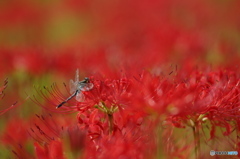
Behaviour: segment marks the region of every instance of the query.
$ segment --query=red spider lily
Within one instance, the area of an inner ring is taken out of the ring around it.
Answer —
[[[36,114],[37,120],[34,121],[33,125],[28,132],[29,135],[37,142],[44,145],[47,144],[49,144],[51,141],[56,140],[59,138],[60,138],[60,133],[64,130],[62,130],[63,128],[64,127],[59,125],[62,124],[59,120],[58,122],[54,121],[57,119],[53,119],[51,114],[47,115],[49,116],[44,116],[42,115],[40,116]]]
[[[101,158],[119,157],[122,156],[128,157],[143,158],[152,156],[156,152],[156,148],[154,140],[154,125],[151,120],[147,120],[143,121],[143,115],[137,113],[127,112],[123,111],[122,113],[116,111],[113,115],[114,124],[114,128],[112,134],[105,130],[109,130],[109,125],[96,119],[101,119],[99,115],[95,110],[95,117],[93,122],[88,122],[89,137],[89,141],[86,148],[84,158],[88,158],[91,156]],[[122,122],[123,118],[128,122]],[[105,119],[109,118],[105,114]],[[93,117],[88,117],[90,121]],[[104,116],[102,116],[102,120],[104,120]]]
[[[102,158],[117,156],[125,156],[130,157],[143,158],[146,154],[150,155],[149,151],[144,149],[143,143],[149,142],[149,147],[153,146],[151,147],[154,152],[154,143],[152,139],[147,139],[144,137],[150,137],[146,134],[152,134],[153,132],[147,132],[152,130],[149,122],[145,128],[143,122],[145,115],[141,110],[137,110],[136,107],[132,106],[134,99],[134,92],[131,87],[132,87],[132,80],[127,78],[123,78],[118,80],[112,80],[108,79],[104,80],[90,80],[94,84],[94,88],[88,92],[84,92],[85,97],[85,101],[77,103],[78,115],[78,120],[81,127],[88,130],[88,134],[90,141],[89,145],[91,145],[87,150],[85,157],[94,156]],[[108,153],[109,149],[113,148],[113,144],[117,144],[111,152],[113,153]],[[142,149],[142,153],[138,153],[136,152]]]
[[[29,138],[29,136],[27,132],[28,124],[27,122],[19,118],[13,118],[12,120],[7,123],[6,127],[1,137],[1,142],[2,144],[7,146],[10,147],[11,150],[14,155],[18,158],[30,158],[32,157],[26,149],[26,145]]]
[[[82,151],[84,150],[85,146],[85,140],[86,135],[85,132],[80,129],[79,128],[76,124],[77,123],[72,122],[64,117],[58,118],[55,115],[53,119],[51,114],[50,114],[46,116],[41,115],[41,116],[36,115],[38,120],[32,122],[33,126],[27,131],[29,135],[30,139],[34,141],[35,154],[37,158],[44,158],[48,159],[53,158],[64,158],[68,155],[65,154],[71,154],[71,156],[78,157],[82,156]],[[23,157],[19,153],[18,156]]]
[[[27,123],[25,121],[18,119],[14,118],[16,119],[13,119],[8,123],[4,133],[3,132],[2,141],[6,144],[13,144],[18,143],[20,144],[25,143],[28,138],[27,132],[25,131],[27,126]]]
[[[237,75],[229,80],[229,75],[232,76],[229,72],[224,73],[221,71],[217,72],[212,72],[208,74],[198,73],[197,71],[195,75],[192,74],[188,79],[183,82],[176,85],[174,92],[171,97],[171,104],[177,108],[177,112],[175,116],[184,117],[196,116],[197,118],[202,114],[204,114],[209,111],[211,112],[215,110],[217,114],[218,113],[222,112],[221,119],[225,113],[227,117],[227,112],[232,111],[239,108],[239,87],[238,85],[239,81]]]
[[[196,153],[196,157],[200,157],[199,151],[200,143],[200,136],[201,134],[200,129],[204,128],[203,124],[207,121],[211,122],[212,127],[210,133],[210,139],[214,139],[215,135],[216,127],[221,127],[227,130],[222,134],[229,135],[234,130],[237,125],[232,125],[231,121],[235,120],[237,122],[238,117],[239,103],[239,75],[230,71],[223,72],[222,70],[214,72],[194,72],[189,75],[183,82],[177,82],[173,88],[172,93],[168,96],[169,100],[168,107],[172,109],[168,117],[172,122],[174,126],[182,128],[191,127],[193,131],[195,143]]]
[[[78,156],[82,154],[77,151],[82,151],[80,150],[84,148],[85,144],[85,133],[79,129],[77,125],[72,120],[65,116],[63,117],[59,117],[55,115],[54,116],[54,117],[50,114],[46,115],[36,115],[37,119],[32,121],[32,125],[33,125],[28,131],[29,136],[34,140],[34,144],[36,156],[39,158],[43,157],[44,158],[65,158],[64,152],[69,152],[66,149],[66,144],[69,143],[71,153],[76,153],[75,156]],[[65,145],[64,147],[65,149],[63,149],[63,145]]]
[[[131,82],[127,79],[121,79],[119,80],[108,80],[102,81],[98,80],[94,80],[90,81],[94,84],[94,88],[88,92],[83,92],[85,97],[85,101],[78,103],[76,108],[79,112],[78,117],[79,123],[84,125],[84,127],[87,127],[89,131],[89,135],[90,135],[92,139],[98,138],[100,136],[107,133],[111,134],[115,132],[117,128],[116,125],[118,125],[116,120],[114,118],[116,117],[115,112],[120,111],[121,113],[124,109],[128,109],[128,103],[131,96],[130,89]]]
[[[76,106],[74,106],[64,107],[64,106],[62,107],[66,109],[60,109],[56,110],[56,106],[60,104],[62,102],[68,98],[66,95],[65,95],[60,91],[58,86],[57,86],[55,82],[50,88],[44,86],[43,89],[37,88],[35,86],[36,91],[40,97],[44,99],[46,103],[41,103],[36,96],[34,96],[31,98],[30,99],[35,103],[45,109],[51,111],[61,113],[73,112],[73,111]],[[69,89],[67,89],[65,83],[64,85],[67,90],[69,93]],[[70,95],[72,94],[68,93],[68,96],[72,96]],[[67,101],[70,102],[72,101]]]
[[[47,159],[53,159],[57,158],[62,159],[64,158],[62,145],[61,141],[58,141],[54,140],[50,142],[48,146],[47,145],[43,146],[43,147],[38,144],[39,143],[34,143],[35,151],[36,151],[36,155],[38,158]]]
[[[96,142],[96,140],[93,140],[89,141],[88,147],[86,150],[85,158],[89,158],[90,156],[100,158],[107,158],[118,157],[137,158],[144,158],[149,157],[151,158],[155,152],[156,151],[154,146],[153,139],[151,139],[151,135],[149,135],[153,133],[146,131],[148,130],[143,130],[139,127],[130,126],[127,130],[121,132],[114,135],[109,138],[109,136],[101,136],[101,139]]]
[[[32,48],[28,47],[30,48],[19,48],[18,50],[14,51],[11,61],[12,64],[15,69],[15,70],[19,70],[31,73],[33,75],[39,75],[44,72],[49,64],[47,63],[49,62],[46,57],[46,56],[43,55],[42,50],[40,50],[36,48]]]
[[[71,151],[71,153],[76,153],[76,156],[80,156],[81,155],[81,151],[85,151],[84,150],[86,147],[86,134],[85,130],[81,129],[78,125],[72,125],[74,126],[69,126],[67,130],[66,136],[70,137],[69,138],[69,142]]]
[[[141,127],[145,114],[133,107],[131,107],[133,94],[131,87],[132,83],[130,79],[123,78],[118,80],[112,80],[108,79],[104,80],[97,80],[91,79],[90,81],[95,86],[89,91],[83,91],[84,101],[76,103],[76,106],[63,106],[59,108],[67,111],[71,110],[79,112],[77,117],[80,128],[89,132],[87,134],[91,142],[89,144],[98,149],[99,148],[103,149],[102,152],[107,150],[104,145],[107,144],[106,138],[111,138],[111,135],[116,141],[122,134],[123,138],[127,134],[136,129],[138,133],[137,129]],[[53,89],[53,92],[48,92],[53,96],[51,100],[58,99],[61,94],[57,91]],[[136,138],[141,138],[147,134],[141,129],[141,135],[135,135]],[[128,139],[126,140],[130,140],[128,144],[135,144],[135,140]],[[122,151],[123,154],[131,156],[135,154],[130,154],[126,151]],[[103,153],[103,156],[108,156],[107,154]],[[43,96],[44,98],[49,99],[49,97]],[[138,145],[142,145],[143,140]],[[120,146],[124,146],[124,141]],[[121,155],[117,153],[112,155]],[[137,150],[139,146],[137,146],[135,150]],[[98,153],[97,151],[94,153]]]
[[[168,99],[168,96],[172,93],[171,91],[173,87],[173,84],[168,79],[169,74],[166,77],[162,76],[155,76],[148,72],[144,72],[138,76],[134,76],[134,84],[133,88],[134,92],[133,107],[134,107],[139,110],[143,110],[147,113],[152,113],[157,112],[161,114],[166,111]]]
[[[95,108],[95,106],[99,105],[99,110],[100,110],[106,113],[112,113],[117,109],[119,109],[119,107],[123,107],[121,109],[125,108],[128,103],[127,99],[130,98],[131,94],[130,89],[131,81],[123,78],[124,79],[116,80],[108,80],[108,79],[104,81],[98,80],[93,80],[93,78],[90,82],[94,84],[93,88],[89,91],[84,91],[80,92],[83,93],[84,97],[83,101],[75,104],[75,106],[62,106],[62,110],[55,110],[57,109],[54,110],[58,112],[65,111],[78,111],[83,109],[87,107],[88,108]],[[50,87],[52,88],[42,87],[45,89],[36,89],[36,90],[40,96],[50,103],[55,107],[60,103],[66,99],[57,86],[58,85],[54,84]],[[47,109],[51,109],[45,106],[39,102],[35,96],[34,96],[32,100],[43,107]],[[68,102],[74,101],[74,99],[73,99]],[[71,95],[70,93],[69,96]]]
[[[101,105],[101,102],[105,104],[103,107],[103,105],[99,107],[101,110],[106,111],[108,111],[103,109],[114,109],[116,109],[111,107],[122,107],[122,110],[125,106],[126,108],[127,103],[126,98],[130,98],[131,94],[130,90],[131,84],[131,80],[123,78],[122,79],[116,80],[111,80],[107,79],[103,81],[99,80],[94,80],[90,81],[94,84],[94,88],[90,91],[88,92],[84,92],[85,97],[86,97],[84,102],[78,104],[81,108],[81,104],[86,105],[86,104],[92,107],[94,107],[96,105]]]

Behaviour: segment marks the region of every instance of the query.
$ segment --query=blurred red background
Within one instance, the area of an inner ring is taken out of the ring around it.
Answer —
[[[60,83],[65,82],[74,77],[75,71],[78,67],[81,76],[101,75],[105,77],[110,77],[123,71],[127,73],[140,72],[144,69],[154,74],[168,73],[176,68],[186,70],[204,66],[213,68],[234,67],[238,66],[240,57],[240,15],[240,0],[203,0],[199,1],[185,0],[180,1],[176,0],[143,0],[139,1],[117,0],[48,0],[13,0],[9,1],[0,1],[0,78],[3,84],[5,77],[9,82],[5,92],[6,96],[0,101],[0,105],[2,109],[6,108],[16,101],[24,105],[13,110],[1,118],[1,124],[4,130],[6,121],[13,118],[29,118],[41,110],[26,98],[35,94],[33,85],[42,86],[51,84],[55,82]]]

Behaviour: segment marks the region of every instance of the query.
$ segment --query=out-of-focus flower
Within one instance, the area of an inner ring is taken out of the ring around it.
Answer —
[[[4,82],[3,86],[1,87],[0,88],[0,99],[1,101],[4,97],[5,96],[4,91],[6,89],[8,81],[7,82],[7,78]],[[18,103],[16,102],[14,103],[9,107],[2,110],[0,110],[0,115],[4,114],[5,113],[16,106],[18,106],[16,104]]]
[[[18,158],[30,158],[32,157],[29,152],[26,148],[26,145],[29,138],[29,136],[26,130],[28,129],[28,123],[25,121],[19,118],[14,118],[6,124],[6,127],[1,137],[1,143],[9,147],[14,155]]]
[[[81,152],[82,149],[85,148],[85,135],[84,130],[79,129],[75,122],[70,118],[66,116],[60,116],[48,114],[44,115],[36,115],[36,118],[31,121],[31,125],[32,125],[28,130],[27,132],[34,142],[35,152],[36,156],[39,158],[43,157],[44,158],[65,158],[68,153],[71,153],[71,157],[72,156],[78,157],[82,155]]]
[[[34,142],[34,145],[36,153],[37,158],[50,159],[52,159],[57,158],[62,159],[64,158],[63,153],[63,148],[62,148],[63,146],[61,142],[62,141],[58,141],[55,140],[51,141],[50,141],[49,145],[41,146],[36,142],[35,144]]]

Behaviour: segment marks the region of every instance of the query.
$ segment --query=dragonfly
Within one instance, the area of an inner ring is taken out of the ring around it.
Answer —
[[[71,78],[69,85],[70,85],[70,94],[72,95],[58,105],[56,108],[56,109],[61,107],[64,104],[70,100],[74,97],[76,97],[76,100],[80,102],[82,102],[84,99],[84,93],[83,95],[82,91],[90,91],[93,87],[93,83],[90,83],[90,79],[87,77],[83,78],[85,79],[81,81],[79,81],[79,70],[77,70],[76,73],[75,77],[75,81],[74,82]]]

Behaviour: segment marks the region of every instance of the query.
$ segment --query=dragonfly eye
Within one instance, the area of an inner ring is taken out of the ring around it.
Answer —
[[[85,77],[85,82],[88,83],[89,83],[89,78],[87,77]]]

